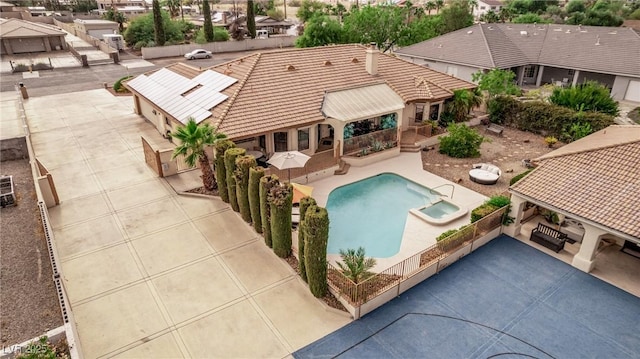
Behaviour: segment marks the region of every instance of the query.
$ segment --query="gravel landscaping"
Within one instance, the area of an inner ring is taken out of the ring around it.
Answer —
[[[544,141],[543,137],[532,133],[506,127],[502,136],[486,133],[483,126],[474,127],[488,140],[482,143],[480,150],[481,156],[476,158],[453,158],[438,152],[438,146],[433,146],[427,151],[422,151],[422,163],[425,170],[487,196],[507,194],[510,180],[515,176],[527,170],[521,160],[526,159],[534,159],[561,146],[561,143],[556,143],[554,148],[549,148]],[[501,169],[502,175],[495,185],[484,185],[473,182],[469,179],[469,171],[476,163],[492,163]],[[446,191],[442,193],[449,195]]]
[[[0,209],[0,228],[2,232],[0,239],[0,311],[0,345],[7,346],[20,343],[38,336],[63,324],[62,318],[55,288],[49,256],[41,222],[29,160],[4,161],[0,164],[1,174],[13,176],[17,205]]]

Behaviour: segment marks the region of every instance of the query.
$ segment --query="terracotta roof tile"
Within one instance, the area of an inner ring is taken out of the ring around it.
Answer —
[[[592,150],[585,150],[541,159],[537,168],[527,176],[510,188],[514,193],[524,195],[612,229],[636,238],[640,240],[640,135],[632,142],[627,142],[616,146],[598,147]],[[589,136],[577,142],[589,143]],[[636,127],[635,133],[640,134],[640,125]]]

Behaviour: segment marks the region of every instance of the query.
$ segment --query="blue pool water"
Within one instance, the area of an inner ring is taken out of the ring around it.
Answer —
[[[385,173],[337,188],[330,193],[326,207],[328,211],[330,220],[330,227],[327,253],[332,254],[339,254],[340,249],[356,249],[361,246],[365,248],[367,257],[388,258],[398,253],[402,239],[405,223],[409,209],[423,206],[439,198],[438,194],[401,176],[389,173]]]
[[[433,218],[439,219],[447,215],[458,211],[460,208],[446,201],[440,201],[428,207],[422,209],[419,211]]]

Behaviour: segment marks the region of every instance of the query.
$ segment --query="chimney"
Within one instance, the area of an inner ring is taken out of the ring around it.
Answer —
[[[371,43],[369,47],[366,51],[366,62],[365,67],[367,72],[371,75],[377,75],[378,69],[378,62],[379,52],[377,48],[375,43]]]

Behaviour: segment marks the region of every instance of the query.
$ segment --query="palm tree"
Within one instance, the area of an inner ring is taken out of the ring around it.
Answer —
[[[350,279],[356,284],[365,280],[375,274],[368,271],[376,265],[376,260],[373,258],[365,258],[365,249],[359,246],[358,250],[350,249],[346,251],[340,249],[340,255],[343,263],[339,262],[336,263],[339,267],[344,275]]]
[[[431,15],[431,11],[436,9],[436,5],[434,1],[427,1],[427,2],[424,6],[425,10],[429,11],[428,12],[428,15]]]
[[[206,146],[213,146],[217,141],[227,138],[225,134],[216,131],[216,128],[209,125],[208,123],[204,124],[197,124],[193,118],[190,118],[185,126],[179,126],[175,131],[171,133],[172,138],[180,140],[180,144],[174,150],[172,157],[173,159],[180,155],[184,155],[186,164],[190,166],[195,166],[197,161],[199,163],[202,173],[203,186],[210,191],[217,188],[217,183],[212,168],[209,163],[209,159],[206,150]]]
[[[436,13],[439,14],[439,10],[443,7],[444,7],[444,0],[435,0],[436,9]]]
[[[471,90],[464,89],[460,90],[454,90],[452,99],[449,103],[448,110],[454,116],[455,122],[461,122],[466,121],[469,113],[473,108],[479,106],[482,102],[482,97],[477,90]]]

